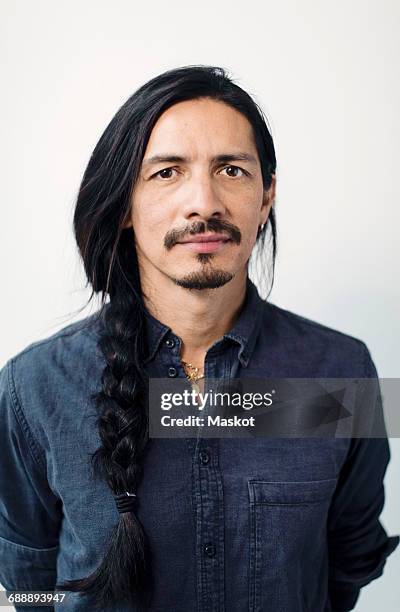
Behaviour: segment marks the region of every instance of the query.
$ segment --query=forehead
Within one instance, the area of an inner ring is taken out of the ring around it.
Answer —
[[[159,154],[166,151],[178,154],[189,150],[193,152],[205,152],[215,154],[225,150],[248,150],[248,152],[257,153],[251,124],[243,114],[223,102],[208,98],[197,99],[180,102],[167,109],[160,117],[153,128],[146,150],[146,155]]]

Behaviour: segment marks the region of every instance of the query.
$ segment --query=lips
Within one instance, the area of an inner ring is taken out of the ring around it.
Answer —
[[[181,241],[181,244],[192,243],[202,243],[217,242],[221,242],[221,241],[225,242],[230,240],[230,238],[224,234],[217,234],[206,234],[190,236],[185,240]]]
[[[182,248],[195,253],[216,253],[228,247],[233,242],[230,238],[224,234],[217,234],[201,235],[194,235],[182,242],[178,243]]]

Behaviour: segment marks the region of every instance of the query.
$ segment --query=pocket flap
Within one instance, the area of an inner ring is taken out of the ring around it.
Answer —
[[[248,486],[250,503],[259,504],[268,504],[273,505],[278,504],[286,505],[314,503],[327,500],[332,496],[336,486],[336,478],[311,481],[287,481],[281,482],[254,480],[248,480]]]

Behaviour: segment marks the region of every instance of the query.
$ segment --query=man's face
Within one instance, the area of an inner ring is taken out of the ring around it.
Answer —
[[[256,239],[258,227],[266,222],[274,197],[275,181],[267,192],[263,189],[261,169],[251,125],[243,115],[224,103],[208,98],[203,98],[177,103],[164,112],[154,126],[144,155],[140,174],[132,196],[131,216],[124,227],[133,226],[140,273],[156,283],[166,279],[189,289],[201,289],[222,286],[240,272],[244,273]],[[209,237],[213,241],[205,241]]]

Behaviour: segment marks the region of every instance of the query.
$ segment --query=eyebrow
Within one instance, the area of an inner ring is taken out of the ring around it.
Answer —
[[[257,164],[257,159],[253,155],[242,152],[235,152],[233,153],[227,153],[218,155],[211,158],[211,163],[228,163],[234,161],[246,161],[253,164]],[[164,155],[157,155],[144,159],[142,165],[145,168],[158,163],[186,163],[190,162],[190,158],[169,154]]]

